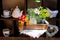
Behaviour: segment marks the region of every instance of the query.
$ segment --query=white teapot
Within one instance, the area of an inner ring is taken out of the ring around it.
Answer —
[[[21,16],[23,12],[24,11],[20,11],[20,10],[17,5],[15,9],[12,13],[12,17],[16,18],[21,17]]]

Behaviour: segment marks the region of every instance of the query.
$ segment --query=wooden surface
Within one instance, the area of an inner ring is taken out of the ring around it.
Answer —
[[[1,16],[0,20],[18,20],[18,18],[11,18],[13,17],[7,18],[2,18]]]
[[[37,38],[25,37],[0,37],[0,40],[60,40],[60,38],[51,38],[43,37]]]
[[[2,0],[3,9],[8,10],[12,8],[14,9],[16,6],[19,6],[19,8],[25,10],[26,6],[25,0]]]
[[[27,0],[27,8],[35,8],[41,5],[42,5],[42,1],[42,0],[40,0],[41,2],[37,3],[33,1],[35,0]]]
[[[52,10],[58,9],[57,8],[57,0],[43,0],[43,6],[50,8]],[[53,7],[53,5],[54,5],[54,6]]]
[[[32,30],[45,30],[43,29],[47,30],[47,28],[48,28],[46,24],[34,24],[30,25],[22,26],[20,24],[19,29],[21,31],[25,29]]]
[[[33,25],[28,25],[27,24],[26,29],[37,29],[35,30],[39,29],[43,30],[48,28],[47,25],[48,24],[31,24]]]

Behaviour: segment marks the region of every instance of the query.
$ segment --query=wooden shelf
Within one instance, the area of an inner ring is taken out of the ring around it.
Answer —
[[[47,37],[41,37],[37,38],[27,37],[0,37],[0,40],[60,40],[60,38],[50,37],[51,38]]]
[[[14,17],[6,18],[0,17],[0,20],[20,20],[17,18],[12,18]],[[60,20],[60,19],[54,18],[50,18],[50,19],[47,20]]]
[[[18,20],[18,18],[14,18],[10,17],[11,18],[0,18],[0,20]]]

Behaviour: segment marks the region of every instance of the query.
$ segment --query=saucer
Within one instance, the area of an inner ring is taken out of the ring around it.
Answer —
[[[12,17],[10,15],[8,16],[1,15],[1,17],[7,18]]]

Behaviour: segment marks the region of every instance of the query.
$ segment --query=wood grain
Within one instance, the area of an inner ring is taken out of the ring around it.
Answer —
[[[37,38],[25,37],[0,37],[0,40],[60,40],[60,38],[53,38],[43,37]]]
[[[27,29],[30,30],[42,30],[46,29],[47,31],[47,27],[48,28],[46,24],[31,24],[33,25],[29,25],[23,26],[24,25],[19,25],[19,27],[18,27],[20,31]],[[25,28],[24,29],[24,27],[25,27]]]

